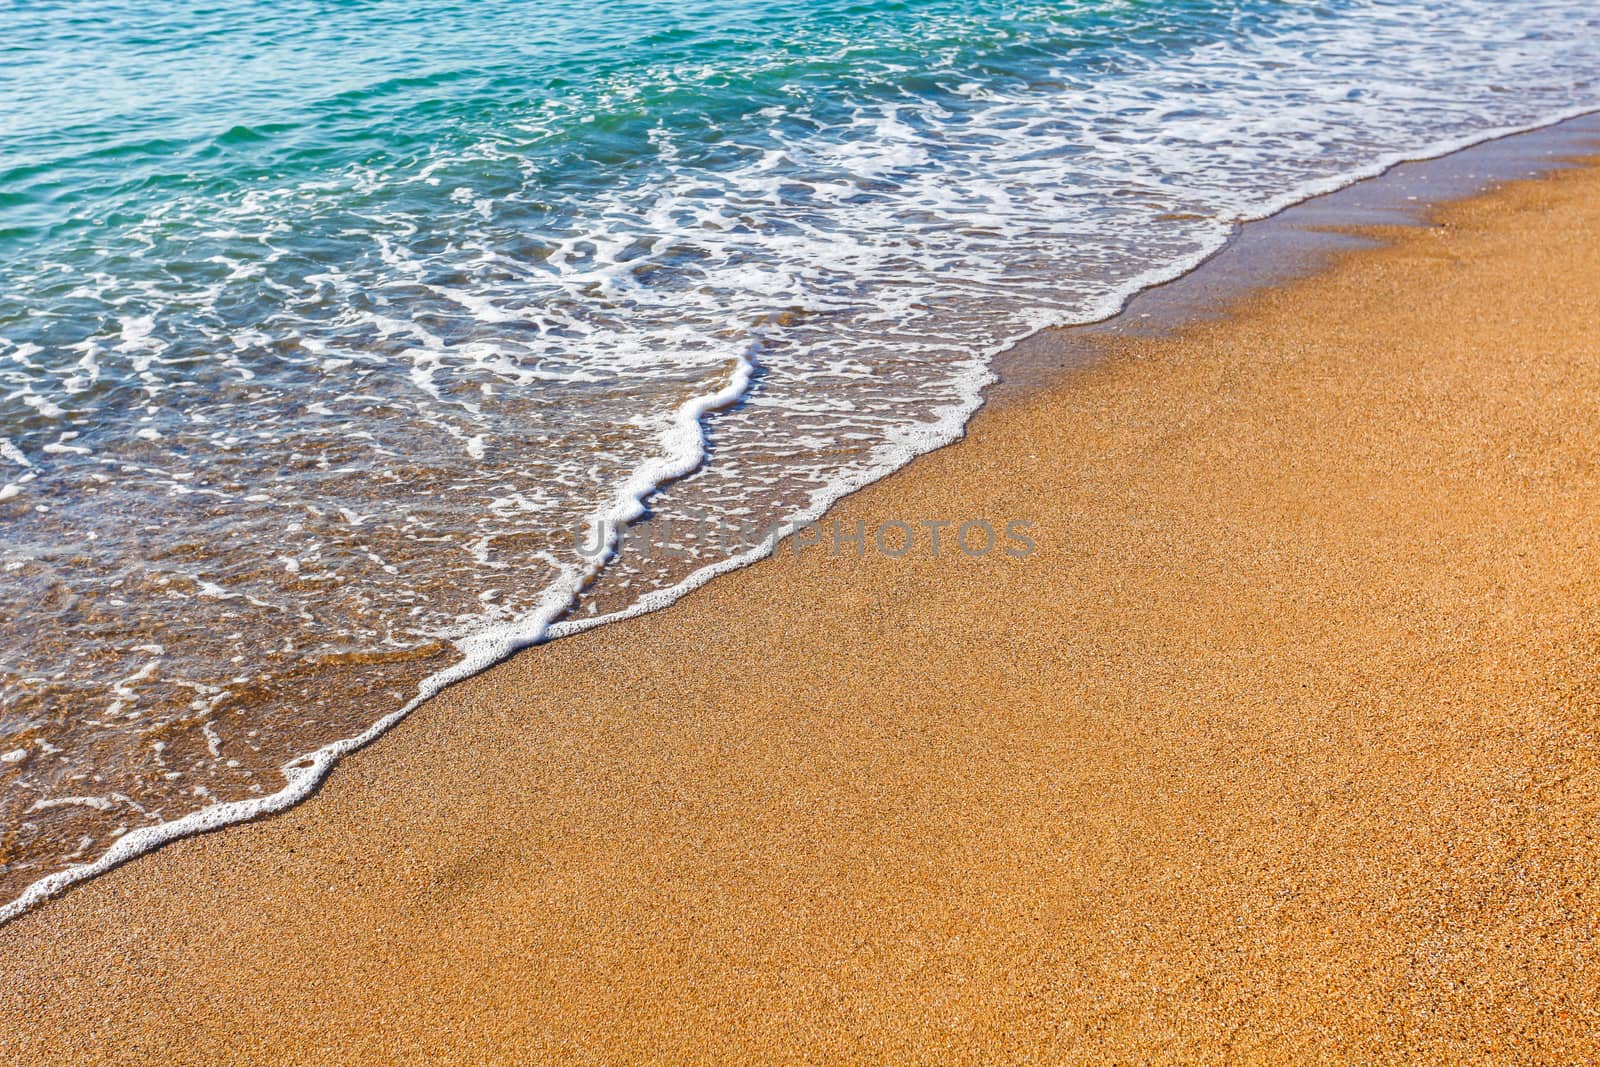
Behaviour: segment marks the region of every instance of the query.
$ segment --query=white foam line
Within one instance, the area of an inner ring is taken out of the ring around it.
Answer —
[[[1241,224],[1266,219],[1294,205],[1380,175],[1401,164],[1439,158],[1493,140],[1546,128],[1582,115],[1600,114],[1592,103],[1522,126],[1502,127],[1459,138],[1437,141],[1422,149],[1388,154],[1369,166],[1334,177],[1309,181],[1250,214],[1241,214],[1231,221]],[[997,379],[988,369],[964,383],[959,418],[942,420],[928,432],[929,444],[905,447],[893,463],[838,481],[815,494],[811,504],[786,524],[795,529],[817,519],[838,500],[892,473],[918,456],[958,441],[971,414],[981,405],[981,391]],[[1211,246],[1172,265],[1151,270],[1133,278],[1107,296],[1083,318],[1060,322],[1049,313],[1034,316],[1036,321],[1017,334],[983,350],[984,364],[1045,329],[1087,325],[1116,317],[1139,292],[1174,281],[1199,267],[1226,246],[1232,235],[1219,237]],[[664,608],[718,576],[762,560],[776,550],[777,542],[766,541],[745,553],[711,564],[691,573],[677,585],[648,593],[626,609],[592,618],[562,622],[549,628],[548,638],[552,640]]]
[[[692,472],[706,457],[701,419],[743,397],[753,376],[754,362],[742,355],[725,388],[681,404],[661,438],[665,454],[637,469],[605,509],[591,517],[591,529],[604,535],[604,548],[585,567],[572,569],[543,596],[539,607],[524,617],[461,639],[462,661],[423,680],[414,699],[353,737],[336,741],[282,766],[286,787],[266,797],[217,804],[175,820],[129,831],[95,862],[71,866],[32,883],[18,898],[0,907],[2,925],[76,883],[98,875],[175,840],[287,810],[311,794],[342,757],[371,743],[444,688],[478,673],[524,648],[665,608],[716,577],[764,559],[775,551],[779,542],[773,538],[740,555],[702,567],[674,586],[646,594],[627,609],[594,618],[551,624],[614,555],[622,527],[644,513],[646,498],[667,483]],[[1085,317],[1064,323],[1042,312],[1022,331],[981,351],[980,369],[962,384],[961,402],[948,408],[945,417],[887,453],[888,461],[815,492],[809,505],[789,521],[792,528],[814,521],[838,500],[891,473],[917,457],[960,440],[970,415],[980,407],[983,389],[997,379],[989,366],[995,357],[1045,328],[1100,322],[1117,314],[1137,293],[1186,275],[1225,246],[1229,237],[1221,234],[1211,246],[1176,263],[1148,271],[1121,285]],[[1267,218],[1291,206],[1382,174],[1401,163],[1437,158],[1496,139],[1545,128],[1598,110],[1593,102],[1524,125],[1502,127],[1432,143],[1421,149],[1386,154],[1370,165],[1332,177],[1308,181],[1233,221],[1241,223]]]

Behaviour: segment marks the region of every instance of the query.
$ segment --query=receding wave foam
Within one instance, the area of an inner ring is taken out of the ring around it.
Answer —
[[[22,127],[21,188],[39,183],[0,269],[0,577],[14,615],[0,662],[0,918],[172,838],[280,810],[305,796],[342,755],[368,742],[440,689],[527,645],[656,608],[771,549],[700,541],[663,552],[625,530],[686,517],[770,526],[811,520],[841,496],[956,438],[980,399],[994,354],[1042,326],[1107,317],[1138,289],[1176,277],[1216,250],[1238,223],[1386,168],[1595,107],[1596,18],[1579,5],[1546,1],[1514,9],[1482,4],[1008,5],[1004,14],[958,5],[642,5],[636,21],[690,19],[700,36],[680,46],[559,11],[538,59],[505,44],[499,4],[457,13],[472,72],[391,72],[370,94],[320,93],[316,69],[301,71],[294,122],[241,113],[207,138],[150,137],[151,116],[109,185],[80,143]],[[162,168],[157,141],[197,155],[187,179]]]

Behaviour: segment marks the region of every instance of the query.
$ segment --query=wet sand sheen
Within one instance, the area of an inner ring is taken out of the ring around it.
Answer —
[[[1440,210],[1437,227],[1408,231],[1170,341],[1132,341],[1057,386],[980,414],[966,439],[842,503],[840,522],[1031,517],[1035,556],[781,557],[713,583],[671,609],[535,649],[447,693],[336,772],[321,794],[283,817],[167,847],[0,929],[0,1050],[18,1059],[312,1059],[334,1049],[373,1059],[428,1057],[572,1061],[1060,1061],[1134,1058],[1555,1059],[1589,1053],[1600,1022],[1597,739],[1600,501],[1600,171],[1584,168]]]

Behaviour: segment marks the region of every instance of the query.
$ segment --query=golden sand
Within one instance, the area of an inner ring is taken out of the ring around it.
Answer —
[[[285,816],[175,845],[67,894],[0,931],[0,1060],[165,1060],[959,1063],[1184,1060],[1575,1061],[1600,1055],[1600,182],[1600,171],[1580,169],[1455,206],[1316,277],[1256,297],[1230,320],[1124,348],[1051,389],[980,414],[966,439],[841,504],[839,521],[1032,518],[1035,555],[783,556],[716,582],[669,610],[539,648],[447,693],[339,770],[318,796]]]

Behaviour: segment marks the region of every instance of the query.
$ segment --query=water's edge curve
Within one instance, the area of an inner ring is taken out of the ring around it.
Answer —
[[[95,861],[66,868],[31,883],[20,896],[0,907],[0,926],[69,888],[177,840],[285,811],[311,796],[343,757],[370,744],[444,689],[535,645],[664,608],[716,577],[767,558],[781,541],[772,538],[748,551],[695,570],[676,585],[646,594],[626,610],[596,617],[556,622],[615,555],[626,526],[645,514],[650,496],[701,466],[707,458],[705,423],[715,412],[739,403],[755,376],[759,336],[732,369],[722,389],[684,401],[659,439],[661,453],[637,468],[607,504],[589,518],[589,529],[602,547],[582,568],[569,568],[547,590],[536,609],[522,617],[456,640],[462,659],[422,681],[414,698],[356,735],[324,745],[281,766],[286,784],[275,793],[246,800],[220,803],[177,819],[129,831]],[[885,453],[881,465],[822,489],[786,523],[792,530],[818,520],[834,503],[898,470],[917,457],[959,441],[970,418],[983,405],[985,392],[997,379],[993,367],[1002,354],[1045,329],[1094,324],[1116,317],[1139,293],[1189,275],[1227,246],[1241,225],[1267,219],[1291,207],[1379,176],[1401,164],[1442,158],[1484,143],[1542,130],[1582,116],[1600,115],[1600,100],[1517,126],[1498,128],[1382,156],[1369,165],[1338,175],[1309,181],[1268,202],[1256,212],[1234,218],[1229,233],[1189,257],[1131,278],[1082,318],[1064,322],[1040,313],[1021,331],[983,350],[985,373],[967,382],[959,403],[938,410],[939,420]]]

